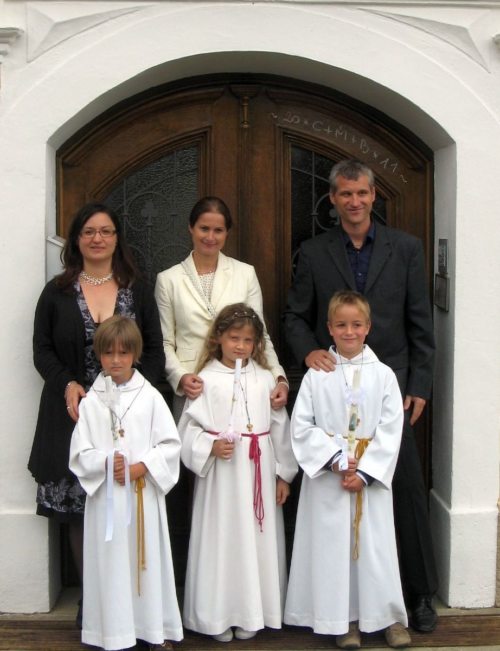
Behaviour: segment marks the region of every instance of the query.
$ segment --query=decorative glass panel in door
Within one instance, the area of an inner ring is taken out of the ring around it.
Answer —
[[[198,198],[199,156],[198,144],[187,147],[177,149],[122,178],[103,200],[115,210],[122,220],[126,239],[146,280],[154,287],[157,273],[182,261],[192,248],[188,228],[188,218],[192,207]]]

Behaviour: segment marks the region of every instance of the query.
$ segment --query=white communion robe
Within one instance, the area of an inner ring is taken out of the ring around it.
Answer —
[[[226,432],[229,423],[233,392],[234,370],[213,359],[200,373],[204,383],[203,393],[196,400],[188,402],[179,424],[182,446],[181,459],[195,474],[194,500],[184,602],[184,625],[192,630],[211,635],[220,634],[231,626],[239,626],[246,630],[259,630],[265,626],[281,628],[286,586],[286,567],[284,529],[282,507],[276,505],[276,481],[278,476],[287,482],[292,481],[298,469],[291,447],[288,416],[285,409],[271,410],[270,394],[275,385],[272,374],[251,361],[241,371],[241,391],[234,410],[236,432],[247,432],[246,405],[254,433],[271,432],[259,437],[264,515],[261,531],[253,509],[255,464],[249,457],[250,439],[245,437],[236,440],[232,460],[224,460],[210,455],[216,437],[209,432]]]
[[[292,446],[297,459],[304,472],[299,501],[287,599],[284,620],[288,624],[311,627],[316,633],[339,635],[348,632],[349,622],[358,620],[360,630],[366,632],[380,630],[396,622],[407,626],[407,616],[402,593],[395,536],[391,484],[400,446],[403,421],[402,397],[393,371],[379,361],[369,347],[365,346],[362,354],[350,360],[340,357],[330,348],[337,361],[335,372],[309,370],[303,379],[292,415]],[[362,490],[362,516],[359,528],[359,558],[353,561],[354,521],[357,495],[342,489],[340,475],[324,467],[340,449],[333,434],[347,435],[353,377],[354,369],[361,369],[358,415],[360,421],[355,437],[371,439],[357,467],[375,479],[373,483]]]
[[[184,637],[176,593],[165,501],[165,496],[177,482],[179,474],[180,440],[171,414],[162,396],[136,369],[128,383],[113,387],[118,403],[111,408],[122,418],[123,438],[113,442],[110,410],[103,401],[106,397],[104,376],[100,374],[80,405],[80,417],[72,436],[69,465],[87,494],[84,523],[83,623],[82,642],[109,650],[122,649],[134,646],[138,638],[151,643],[162,643],[165,639],[180,640]],[[137,496],[135,492],[135,482],[131,482],[131,524],[127,526],[127,489],[114,480],[112,484],[113,508],[113,539],[105,543],[106,525],[109,520],[106,507],[107,491],[106,458],[117,447],[127,450],[130,464],[142,461],[147,467],[143,492],[146,560],[146,569],[139,572],[137,558]],[[138,592],[138,574],[140,574],[140,596]]]

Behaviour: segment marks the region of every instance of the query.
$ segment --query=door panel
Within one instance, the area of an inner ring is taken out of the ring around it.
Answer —
[[[200,142],[196,142],[189,145],[182,146],[151,162],[121,179],[104,197],[104,202],[115,210],[122,218],[125,236],[133,251],[136,259],[147,280],[153,285],[158,273],[167,267],[180,262],[186,257],[191,249],[191,241],[186,226],[185,217],[198,197]]]
[[[171,86],[157,88],[119,104],[79,132],[57,152],[59,233],[64,235],[71,216],[86,200],[107,200],[122,216],[128,239],[147,278],[153,283],[157,272],[182,260],[191,246],[187,229],[189,211],[197,198],[210,193],[224,198],[236,221],[226,246],[226,253],[254,265],[262,287],[267,326],[296,389],[302,373],[287,350],[280,323],[293,271],[294,258],[301,241],[335,224],[336,215],[328,199],[328,175],[333,163],[348,157],[360,158],[374,169],[377,184],[376,219],[422,238],[426,254],[430,290],[432,267],[432,154],[421,142],[386,116],[330,90],[285,79],[239,75],[199,78]],[[172,544],[178,558],[177,579],[182,584],[189,526],[189,482],[186,477],[170,498]],[[422,419],[417,434],[426,477],[429,478],[430,422]]]
[[[237,205],[236,189],[238,104],[228,93],[225,87],[217,86],[209,89],[185,91],[172,94],[163,92],[153,97],[143,97],[135,102],[122,104],[80,131],[57,152],[58,204],[58,231],[64,235],[70,218],[82,204],[93,199],[102,200],[127,176],[167,155],[172,151],[197,143],[200,150],[198,177],[198,191],[200,196],[208,191],[222,194],[233,212]],[[221,149],[215,145],[219,142],[225,143]]]

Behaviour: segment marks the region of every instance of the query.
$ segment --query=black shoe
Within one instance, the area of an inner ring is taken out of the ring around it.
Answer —
[[[413,629],[422,632],[432,632],[435,628],[437,623],[438,617],[437,613],[432,603],[432,595],[421,595],[414,600],[411,612],[410,622]]]
[[[76,627],[80,630],[82,630],[82,610],[83,600],[81,597],[78,602],[78,609],[75,621],[76,625]]]

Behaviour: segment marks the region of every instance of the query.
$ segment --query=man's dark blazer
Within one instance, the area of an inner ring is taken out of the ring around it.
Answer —
[[[434,355],[434,342],[422,243],[418,238],[377,223],[364,294],[370,303],[372,326],[367,341],[380,360],[392,368],[399,376],[408,372],[405,394],[428,399],[431,392]],[[333,342],[326,326],[329,300],[337,290],[357,288],[347,255],[341,228],[335,227],[329,231],[301,244],[296,275],[290,291],[284,316],[286,338],[300,364],[311,350],[328,349]]]

